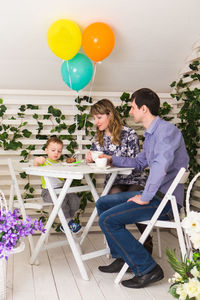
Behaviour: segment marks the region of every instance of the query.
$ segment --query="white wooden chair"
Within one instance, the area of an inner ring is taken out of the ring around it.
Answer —
[[[154,225],[154,226],[156,229],[157,234],[158,248],[158,255],[160,259],[162,256],[161,237],[160,239],[160,228],[169,228],[168,225],[169,224],[164,223],[161,221],[157,221]],[[188,171],[186,171],[181,179],[179,183],[181,184],[185,184],[187,182],[188,178],[190,172]],[[149,222],[148,221],[145,221],[141,222],[137,222],[139,223],[148,225]],[[174,228],[173,226],[172,228]]]
[[[8,160],[8,165],[11,178],[10,194],[9,203],[9,210],[13,210],[13,208],[18,208],[20,211],[24,220],[26,220],[27,215],[26,210],[32,210],[39,211],[45,208],[46,209],[50,208],[50,210],[53,206],[53,204],[51,203],[47,203],[43,202],[42,198],[37,198],[23,199],[22,195],[21,194],[19,183],[19,174],[24,171],[22,168],[30,164],[25,163],[20,163],[20,162],[9,159]],[[31,250],[32,253],[34,247],[32,235],[28,236]],[[16,200],[14,200],[15,195],[16,196]]]
[[[181,226],[181,222],[180,218],[177,204],[175,196],[173,196],[173,193],[175,189],[179,183],[183,183],[183,181],[187,180],[188,174],[188,173],[185,168],[181,168],[178,173],[161,202],[153,216],[151,220],[148,220],[140,223],[144,224],[148,225],[147,226],[145,230],[141,236],[139,240],[142,244],[144,243],[147,237],[155,225],[156,226],[164,228],[173,228],[177,230],[178,239],[182,256],[183,260],[185,258],[187,251],[186,253],[186,248],[184,236],[183,231]],[[158,220],[159,217],[162,211],[166,205],[168,201],[171,201],[171,204],[174,217],[174,221],[162,221]],[[115,283],[118,284],[121,280],[127,270],[129,266],[125,263],[115,280]]]

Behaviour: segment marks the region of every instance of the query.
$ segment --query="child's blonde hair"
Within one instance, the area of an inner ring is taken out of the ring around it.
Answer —
[[[49,138],[45,146],[45,148],[49,148],[48,147],[50,143],[55,143],[59,144],[63,146],[63,141],[57,137],[56,136],[54,137]]]

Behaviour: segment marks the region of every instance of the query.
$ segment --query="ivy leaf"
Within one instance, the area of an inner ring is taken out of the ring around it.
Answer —
[[[24,136],[24,137],[29,138],[31,136],[32,132],[31,132],[26,129],[25,128],[22,132]]]
[[[48,140],[48,136],[46,135],[42,135],[38,134],[37,136],[36,134],[36,139],[43,140]]]
[[[26,109],[26,105],[21,105],[19,109],[20,111],[24,112]]]
[[[0,105],[0,117],[4,117],[3,116],[7,109],[5,105]]]
[[[28,182],[24,187],[25,190],[29,190],[30,186],[30,184]]]
[[[55,117],[60,117],[62,113],[61,112],[60,110],[53,107],[54,106],[49,106],[48,111],[48,113],[50,113]]]
[[[22,118],[24,117],[24,113],[18,113],[18,116]]]
[[[21,178],[24,179],[28,176],[27,175],[26,172],[21,172],[23,173],[19,173]]]
[[[35,145],[30,145],[26,148],[31,151],[35,150]]]
[[[176,81],[173,81],[170,85],[170,87],[174,87],[176,85]]]
[[[32,187],[31,186],[29,190],[30,192],[31,193],[32,193],[36,190]]]
[[[22,143],[18,141],[19,142],[14,141],[10,141],[10,143],[8,145],[8,150],[17,150],[18,148],[22,148]]]
[[[68,127],[68,132],[71,134],[75,132],[76,128],[76,124],[75,123],[71,125]]]
[[[37,110],[39,109],[39,106],[37,105],[27,104],[27,107],[28,109]]]
[[[34,119],[38,119],[38,114],[34,114],[33,117]]]
[[[45,120],[46,119],[47,120],[52,116],[50,115],[43,115],[43,119]]]
[[[120,98],[122,101],[129,102],[131,101],[130,96],[130,94],[125,92],[124,91]]]

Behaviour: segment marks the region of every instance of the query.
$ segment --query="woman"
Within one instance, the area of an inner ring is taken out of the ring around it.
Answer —
[[[102,99],[95,104],[91,107],[90,114],[94,119],[94,123],[97,128],[96,134],[92,143],[90,151],[86,154],[86,162],[90,163],[94,160],[92,160],[91,151],[101,151],[105,154],[110,155],[114,155],[127,157],[135,157],[139,152],[139,144],[138,137],[135,130],[123,125],[121,118],[115,107],[111,101],[106,99]],[[142,190],[145,184],[147,176],[143,171],[143,173],[133,170],[131,174],[127,176],[125,175],[118,175],[109,193],[115,193],[127,191],[133,191]],[[152,253],[152,239],[149,235],[144,245],[149,252]],[[140,224],[136,224],[141,234],[147,226]],[[108,180],[110,175],[107,175],[106,177],[105,184]]]

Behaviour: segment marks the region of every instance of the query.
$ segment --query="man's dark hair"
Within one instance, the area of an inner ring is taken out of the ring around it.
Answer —
[[[141,88],[133,93],[131,97],[131,101],[133,101],[134,100],[139,109],[144,105],[146,105],[149,109],[150,113],[155,116],[157,116],[159,112],[160,104],[160,100],[158,96],[155,92],[150,89],[146,88]]]

